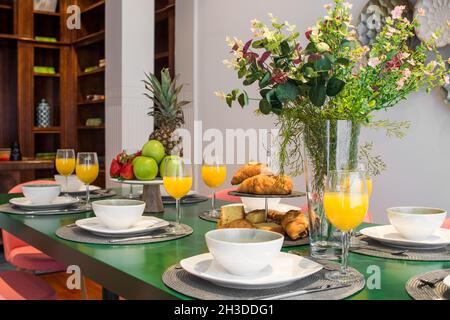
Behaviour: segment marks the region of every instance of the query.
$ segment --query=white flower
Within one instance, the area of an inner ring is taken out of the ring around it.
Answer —
[[[213,93],[219,98],[224,101],[226,100],[226,94],[222,91],[217,91]]]
[[[352,9],[353,5],[350,3],[346,2],[343,4],[344,8],[349,9],[349,10]]]
[[[417,14],[420,16],[425,16],[425,10],[423,8],[419,8],[417,11]]]
[[[332,8],[332,4],[331,3],[327,3],[329,4],[325,4],[323,7],[327,10],[330,10]]]
[[[406,61],[412,66],[416,66],[416,64],[414,60],[415,59],[410,59]]]
[[[368,65],[372,67],[373,68],[374,68],[381,62],[378,57],[373,57],[375,58],[370,58],[368,62]]]
[[[450,79],[449,75],[445,75],[444,78],[445,85],[446,84],[450,84]]]
[[[396,6],[391,12],[392,18],[395,19],[400,19],[402,16],[403,12],[406,8],[406,6],[402,5],[404,6]]]
[[[407,80],[403,77],[399,79],[396,84],[397,84],[397,89],[399,90],[403,88],[405,83],[405,80]]]

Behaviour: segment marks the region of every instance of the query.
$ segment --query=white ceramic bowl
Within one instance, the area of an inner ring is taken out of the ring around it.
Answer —
[[[247,211],[251,211],[265,209],[265,198],[259,198],[241,197],[241,200],[245,207]],[[279,204],[281,200],[281,198],[268,198],[268,205],[269,209]]]
[[[66,180],[65,176],[59,175],[55,175],[54,177],[56,182],[62,186],[63,193],[64,192],[77,192],[81,190],[83,186],[83,182],[75,175],[71,175],[67,177],[67,191],[66,188]]]
[[[48,185],[44,184],[35,184],[31,185],[26,185],[22,186],[22,192],[27,199],[32,203],[38,205],[47,205],[52,203],[58,197],[61,192],[61,186],[56,184],[52,184]]]
[[[145,202],[136,200],[118,199],[111,199],[109,200],[102,200],[93,202],[92,207],[95,214],[106,227],[115,230],[128,229],[140,221],[145,209]]]
[[[284,237],[278,233],[268,231],[253,229],[218,229],[206,233],[205,237],[208,248],[210,252],[214,257],[215,261],[232,274],[242,276],[246,276],[256,274],[270,264],[272,260],[280,251],[283,244]]]
[[[446,211],[442,209],[422,207],[396,207],[387,209],[387,214],[390,222],[403,237],[410,240],[423,240],[434,234],[442,225],[447,215]]]

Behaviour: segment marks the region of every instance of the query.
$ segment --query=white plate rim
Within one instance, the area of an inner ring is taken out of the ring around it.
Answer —
[[[269,288],[273,288],[289,284],[307,277],[320,271],[323,267],[317,263],[300,256],[282,252],[280,252],[278,256],[289,257],[298,261],[307,260],[315,269],[310,272],[303,274],[303,275],[290,278],[281,279],[274,279],[268,282],[262,283],[252,283],[247,280],[235,280],[227,278],[218,278],[209,274],[196,271],[194,267],[197,263],[208,260],[214,260],[214,259],[211,253],[205,253],[181,260],[180,264],[183,269],[190,274],[208,281],[223,287],[255,289]],[[195,261],[195,265],[191,263]],[[191,264],[192,268],[188,265]]]
[[[25,201],[23,200],[30,201],[25,197],[21,197],[13,198],[9,200],[9,203],[14,205],[18,207],[25,208],[35,209],[46,208],[48,209],[53,208],[55,209],[68,207],[79,203],[80,199],[66,197],[62,196],[59,196],[54,200],[59,199],[70,199],[73,201],[61,203],[43,204],[22,203],[19,201]]]
[[[161,222],[155,227],[142,227],[141,229],[129,230],[133,228],[123,230],[125,229],[118,230],[108,229],[105,225],[105,229],[100,229],[93,227],[84,225],[82,224],[87,222],[100,219],[97,217],[93,217],[77,220],[75,223],[78,227],[82,229],[90,232],[94,232],[99,234],[114,235],[132,234],[141,233],[145,231],[148,232],[162,228],[163,228],[171,224],[169,222],[162,219],[150,216],[143,216],[142,218],[146,220],[156,220]],[[100,220],[98,224],[101,224]]]
[[[419,248],[425,248],[443,246],[450,244],[450,240],[445,240],[441,238],[443,240],[440,242],[432,242],[424,240],[416,241],[418,240],[410,240],[402,238],[397,239],[387,238],[382,237],[374,235],[374,234],[370,232],[376,229],[388,228],[395,233],[400,234],[396,230],[394,226],[390,225],[384,225],[380,226],[374,226],[365,228],[359,231],[362,234],[372,239],[376,240],[380,242],[385,243],[396,245],[407,245]],[[450,230],[442,228],[440,228],[438,232],[445,232],[450,234]]]
[[[450,275],[449,275],[443,279],[443,283],[450,289]]]

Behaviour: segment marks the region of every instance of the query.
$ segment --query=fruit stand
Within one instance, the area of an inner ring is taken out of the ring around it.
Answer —
[[[161,192],[160,191],[160,187],[163,183],[162,179],[157,179],[149,181],[129,180],[111,179],[113,182],[131,185],[143,185],[143,189],[142,200],[146,203],[145,212],[148,213],[159,213],[164,212],[164,208],[162,200]]]

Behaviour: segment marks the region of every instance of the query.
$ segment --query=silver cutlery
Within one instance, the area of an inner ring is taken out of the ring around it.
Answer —
[[[182,236],[183,235],[187,233],[183,232],[181,233],[164,233],[156,235],[142,236],[130,237],[128,238],[112,239],[107,242],[111,243],[118,243],[131,241],[146,240],[156,239],[168,237]]]
[[[400,256],[405,255],[410,251],[408,250],[400,250],[394,251],[382,249],[371,247],[369,248],[362,248],[364,249],[373,251],[377,251],[378,252],[390,254],[394,256]]]
[[[41,214],[42,215],[54,213],[62,213],[60,214],[67,213],[81,213],[87,210],[82,209],[79,209],[75,208],[76,209],[62,209],[64,210],[58,209],[51,210],[33,211],[23,211],[21,210],[22,213],[26,215],[37,215]]]
[[[331,267],[327,266],[320,262],[320,259],[317,259],[313,257],[309,256],[307,256],[303,255],[301,251],[293,250],[292,250],[288,252],[288,253],[304,257],[306,259],[308,259],[312,261],[321,265],[324,270],[329,271],[334,271],[338,270],[339,266],[336,268]]]
[[[264,298],[258,298],[258,300],[275,300],[293,297],[307,294],[326,291],[344,288],[351,286],[350,284],[334,285],[327,284],[327,285],[320,286],[304,289],[297,290],[285,293],[272,296]]]

